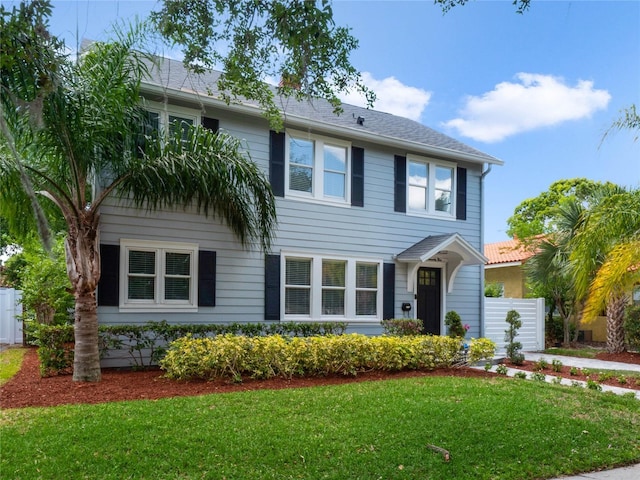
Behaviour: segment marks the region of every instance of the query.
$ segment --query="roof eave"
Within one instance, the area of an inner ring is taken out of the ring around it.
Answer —
[[[505,165],[503,161],[494,157],[477,155],[465,152],[429,145],[424,143],[401,139],[377,133],[369,133],[350,127],[341,126],[296,115],[285,114],[284,120],[287,125],[305,129],[314,128],[325,133],[343,135],[345,131],[349,131],[355,139],[424,154],[477,164]],[[193,102],[193,96],[197,95],[203,104],[233,112],[263,118],[263,110],[257,105],[233,103],[228,103],[222,99],[191,90],[181,89],[173,89],[154,83],[142,82],[142,91],[154,94],[168,95],[169,91],[171,97]]]

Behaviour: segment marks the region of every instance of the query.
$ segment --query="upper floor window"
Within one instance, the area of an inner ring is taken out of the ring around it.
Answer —
[[[121,244],[121,277],[120,281],[121,289],[121,308],[140,309],[182,309],[197,308],[197,245],[185,243],[170,243],[140,240],[130,240],[122,239]]]
[[[165,105],[155,102],[146,102],[144,107],[147,113],[146,124],[144,129],[146,134],[153,130],[162,130],[166,132],[170,135],[174,134],[176,130],[180,130],[182,138],[186,139],[187,134],[189,127],[200,124],[200,112],[197,110],[171,105]]]
[[[455,168],[452,164],[443,163],[417,157],[408,157],[407,180],[407,199],[408,211],[415,213],[424,213],[445,216],[453,216],[455,212],[453,201],[455,197]]]
[[[350,202],[350,184],[348,180],[350,173],[350,146],[347,142],[321,137],[313,136],[300,132],[288,132],[286,181],[288,194],[327,201],[342,202]]]

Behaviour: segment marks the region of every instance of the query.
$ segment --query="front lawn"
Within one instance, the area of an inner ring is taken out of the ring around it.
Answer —
[[[18,372],[21,366],[23,357],[27,351],[27,348],[15,347],[9,347],[0,353],[0,386],[7,382],[10,379]]]
[[[4,410],[0,426],[2,449],[0,468],[5,479],[59,478],[116,479],[126,478],[169,479],[213,478],[218,479],[466,479],[523,479],[546,478],[640,461],[640,405],[636,399],[580,389],[504,378],[484,379],[441,377],[414,378],[299,389],[253,391],[148,401]],[[428,444],[450,452],[448,463],[441,453]]]

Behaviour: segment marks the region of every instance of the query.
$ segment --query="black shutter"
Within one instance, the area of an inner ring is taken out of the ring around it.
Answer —
[[[396,155],[394,158],[394,183],[395,187],[394,192],[394,211],[399,212],[406,212],[406,157]]]
[[[467,168],[457,167],[457,182],[456,205],[456,219],[461,220],[466,220],[467,194]]]
[[[216,305],[216,252],[200,250],[198,256],[198,305],[211,307]]]
[[[279,133],[274,131],[270,131],[270,146],[269,169],[269,177],[272,190],[275,196],[284,197],[285,187],[285,135],[283,132]]]
[[[364,207],[364,149],[359,147],[352,147],[352,163],[351,186],[351,206]]]
[[[391,263],[385,263],[383,266],[383,319],[387,319],[394,318],[395,314],[395,264]]]
[[[265,260],[265,320],[280,320],[281,313],[280,298],[280,255],[266,255]]]
[[[97,303],[101,306],[119,306],[119,276],[120,254],[120,249],[119,245],[110,245],[100,244],[100,253],[101,275],[97,291]]]
[[[202,117],[201,120],[201,125],[205,128],[214,132],[218,132],[219,128],[219,121],[220,120],[207,117]]]

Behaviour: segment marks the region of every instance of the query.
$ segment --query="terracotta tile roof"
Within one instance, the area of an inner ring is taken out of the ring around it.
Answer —
[[[524,262],[534,254],[533,250],[524,246],[517,240],[509,240],[484,245],[484,255],[489,259],[486,265],[492,265],[506,263]]]

